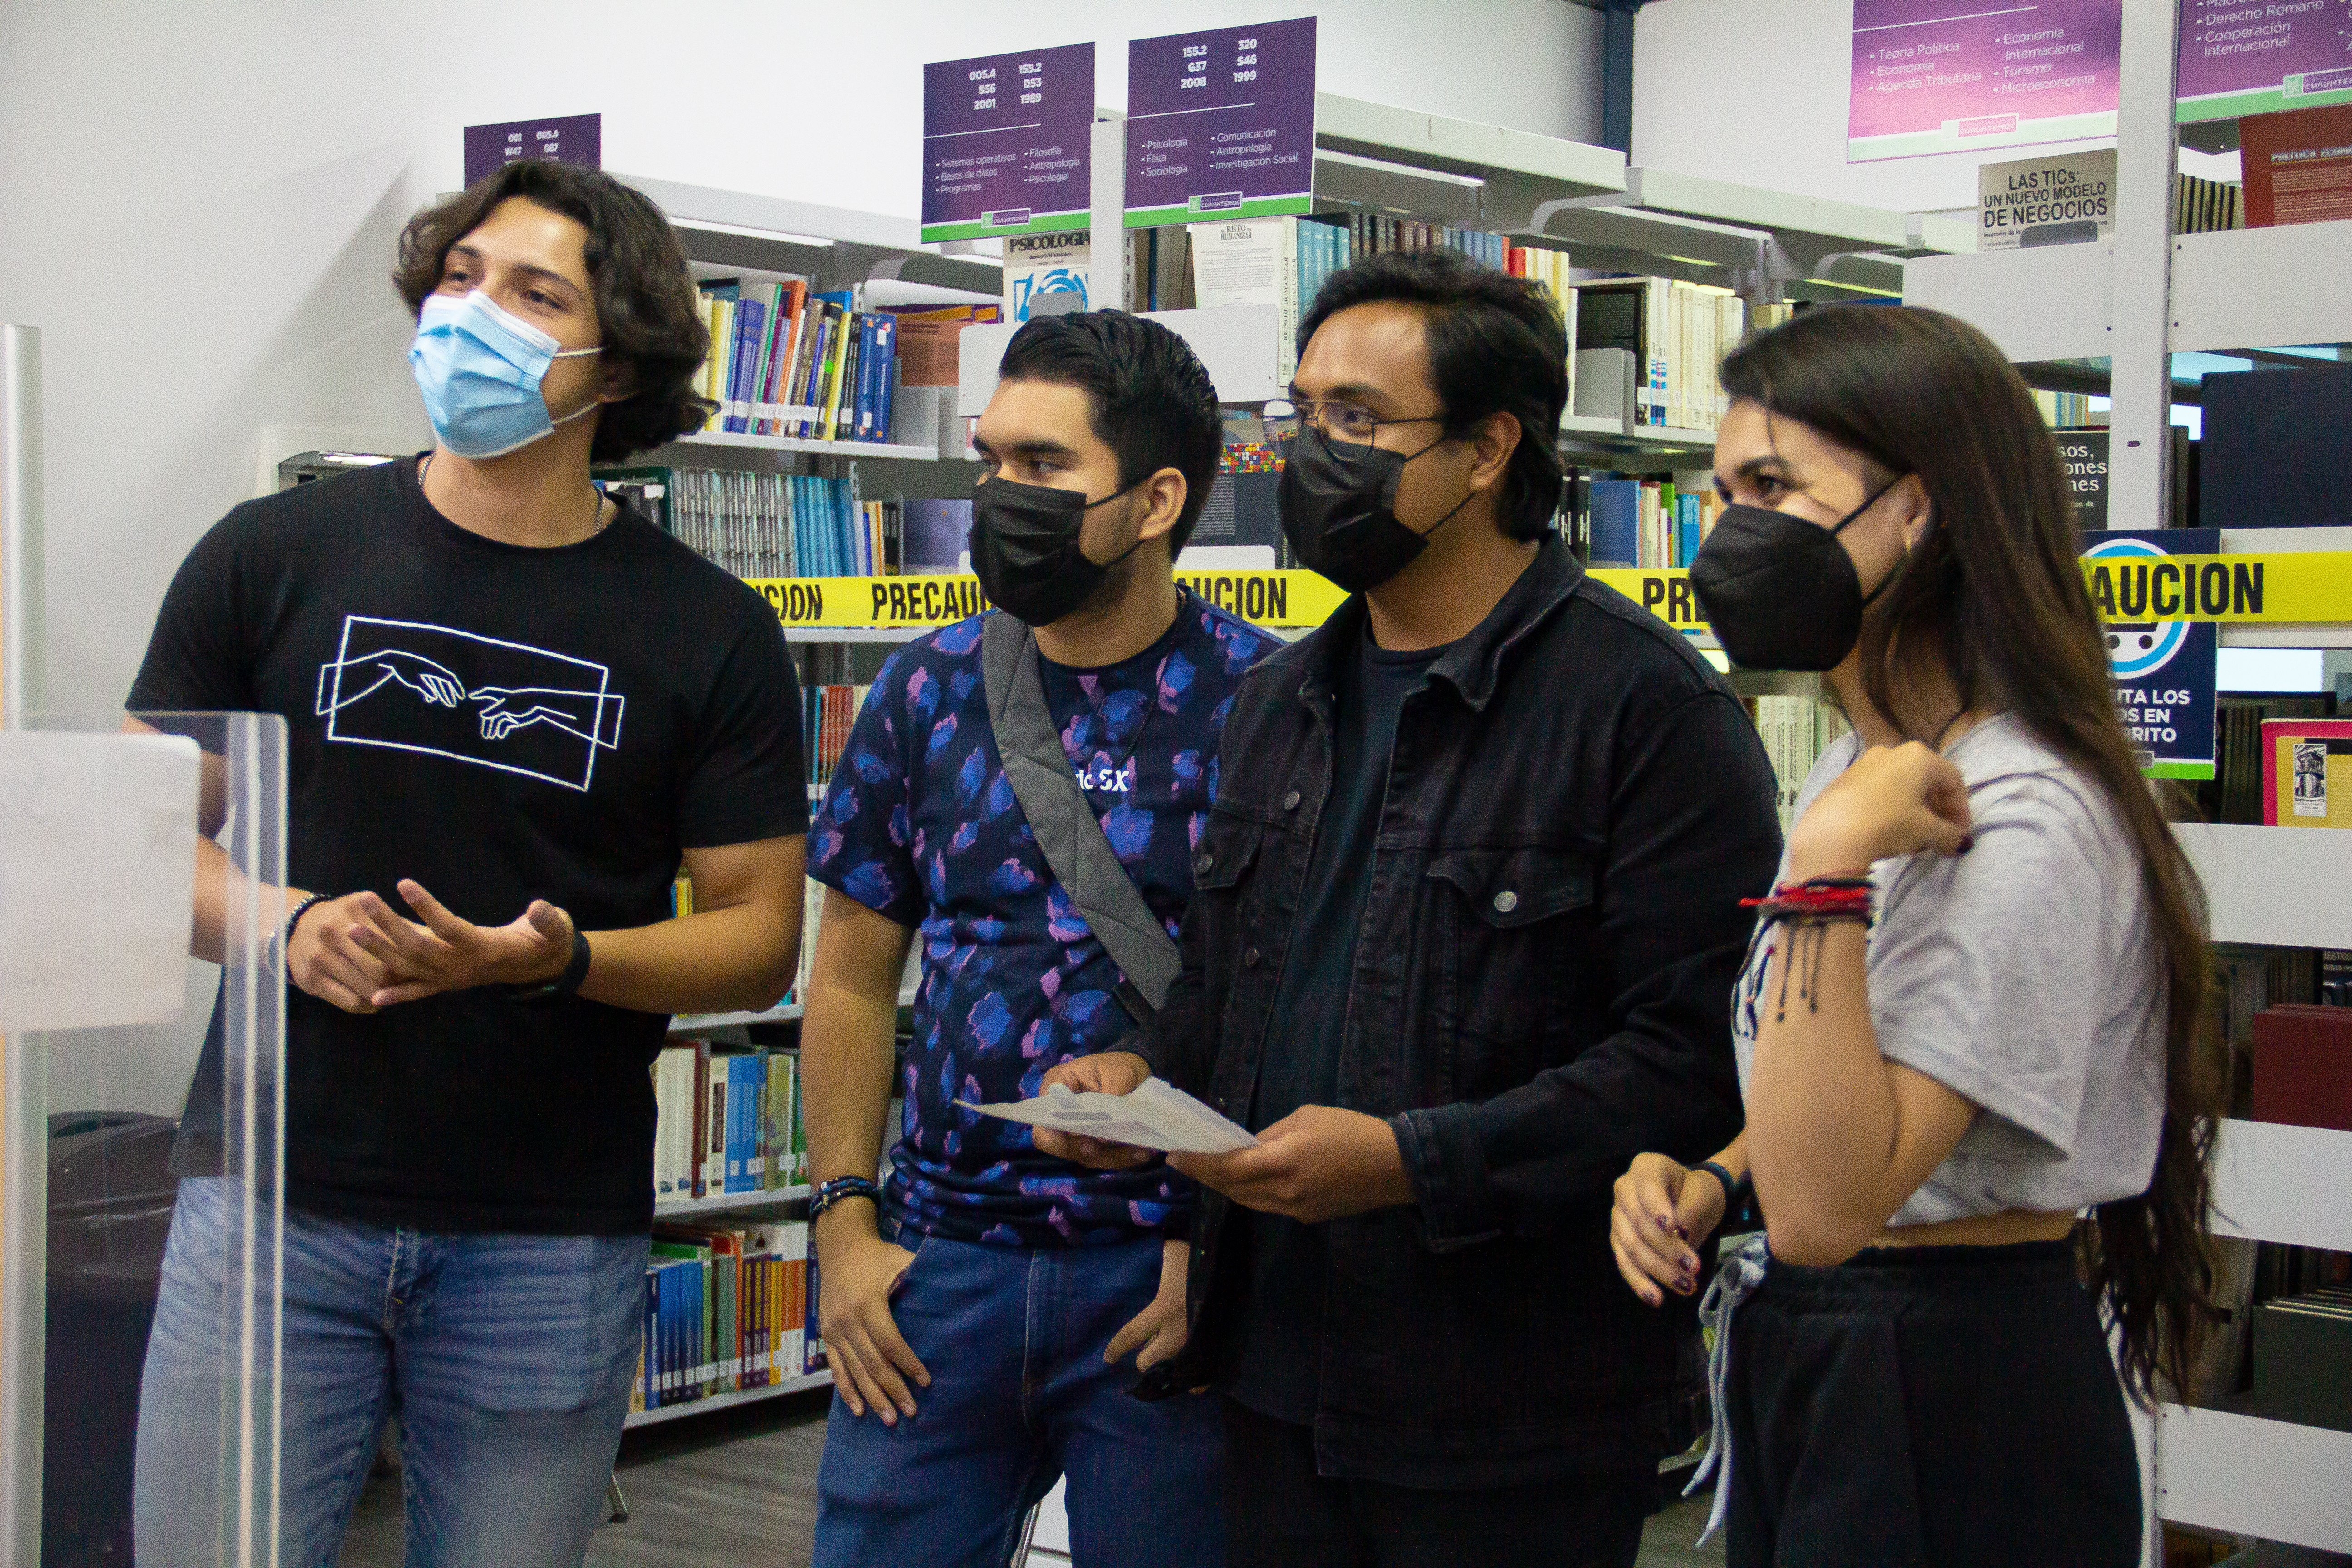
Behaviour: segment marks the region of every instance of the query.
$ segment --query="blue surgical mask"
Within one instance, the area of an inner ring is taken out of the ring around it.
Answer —
[[[551,434],[555,426],[540,390],[543,376],[554,359],[600,353],[600,347],[562,353],[557,340],[502,309],[479,289],[461,297],[436,294],[424,300],[409,359],[439,444],[453,453],[470,458],[490,458],[511,453]],[[580,418],[600,405],[593,402],[562,420]]]

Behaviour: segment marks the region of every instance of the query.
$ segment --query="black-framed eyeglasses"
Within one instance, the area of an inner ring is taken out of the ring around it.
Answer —
[[[1276,399],[1265,403],[1260,415],[1267,441],[1286,449],[1308,425],[1318,429],[1335,456],[1352,464],[1370,453],[1381,426],[1445,422],[1443,416],[1381,418],[1358,405],[1333,400]]]

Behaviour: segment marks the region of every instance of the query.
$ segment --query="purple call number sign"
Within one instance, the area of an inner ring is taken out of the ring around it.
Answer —
[[[591,168],[601,168],[601,114],[588,114],[466,127],[464,133],[464,183],[468,187],[506,163],[527,158],[545,159]]]
[[[1316,18],[1309,16],[1245,27],[1215,29],[1129,42],[1125,223],[1132,227],[1312,211],[1316,89]]]
[[[2071,136],[2112,134],[2119,82],[2121,0],[2011,0],[2005,5],[1953,0],[1854,0],[1849,113],[1849,158],[1900,156],[1979,145],[1999,146]]]
[[[1091,204],[1090,148],[1094,110],[1095,58],[1092,42],[924,65],[924,179],[921,205],[921,237],[924,242],[1085,228]]]
[[[2333,103],[2352,88],[2352,0],[2181,0],[2179,22],[2177,96],[2183,100],[2216,100],[2242,95],[2246,100],[2184,104],[2180,118],[2185,121],[2298,107],[2298,99]]]

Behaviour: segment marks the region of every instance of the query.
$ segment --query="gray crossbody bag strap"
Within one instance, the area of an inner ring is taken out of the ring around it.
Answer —
[[[1180,949],[1150,910],[1136,884],[1116,855],[1076,779],[1045,699],[1034,636],[1027,625],[1001,611],[984,621],[982,661],[989,717],[1007,778],[1051,870],[1124,976],[1118,998],[1139,1026],[1158,1011],[1181,967]]]

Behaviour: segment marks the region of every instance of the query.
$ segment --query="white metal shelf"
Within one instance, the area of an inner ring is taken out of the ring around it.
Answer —
[[[786,1002],[767,1010],[708,1014],[684,1015],[673,1016],[669,1028],[670,1035],[688,1034],[709,1029],[798,1020],[803,1013],[799,1002]]]
[[[1624,157],[1615,150],[1324,92],[1317,93],[1317,145],[1378,160],[1391,160],[1482,179],[1487,187],[1487,216],[1497,217],[1497,205],[1528,208],[1542,201],[1618,192],[1624,188]]]
[[[752,1012],[683,1015],[673,1016],[669,1031],[670,1035],[689,1034],[708,1029],[794,1021],[803,1018],[804,1008],[799,1000],[788,1000],[770,1009]],[[909,956],[907,983],[903,984],[898,1004],[901,1008],[912,1005],[916,999],[920,948],[919,943]],[[811,786],[814,791],[823,786]]]
[[[2336,1552],[2352,1542],[2352,1433],[2169,1404],[2161,1406],[2158,1424],[2159,1473],[2158,1511],[2167,1521]]]
[[[2352,1250],[2352,1131],[2229,1119],[2221,1124],[2213,1173],[2212,1227],[2217,1235],[2338,1250]]]
[[[723,1393],[680,1404],[664,1405],[627,1414],[624,1428],[634,1429],[689,1416],[831,1386],[834,1379],[828,1369],[769,1386]]]
[[[715,447],[843,458],[882,458],[916,461],[961,460],[941,458],[935,446],[861,441],[824,441],[708,430],[679,437],[674,445]]]
[[[2089,243],[1915,258],[1905,265],[1904,304],[1936,309],[1970,322],[1985,331],[2011,361],[2029,363],[2105,358],[2112,350],[2113,243]]]
[[[739,1193],[726,1193],[705,1197],[656,1203],[653,1212],[656,1222],[700,1215],[732,1212],[803,1201],[812,1195],[812,1188],[804,1184],[791,1186]]]
[[[2218,824],[2176,823],[2174,834],[2188,852],[2208,890],[2213,939],[2223,942],[2302,947],[2352,949],[2352,834],[2319,829]]]
[[[2176,353],[2352,342],[2352,294],[2337,285],[2348,247],[2352,247],[2352,219],[2179,236],[2173,240],[2171,349]]]
[[[787,642],[815,644],[899,644],[940,628],[928,626],[911,626],[903,627],[843,626],[789,626],[784,629]]]
[[[2352,237],[2352,220],[2173,236],[2170,352],[2226,353],[2244,349],[2352,342],[2352,292],[2318,284],[2336,276]],[[1956,314],[1984,330],[2013,362],[2038,363],[2105,359],[2112,347],[2113,243],[2089,243],[1913,259],[1905,266],[1904,301]]]

